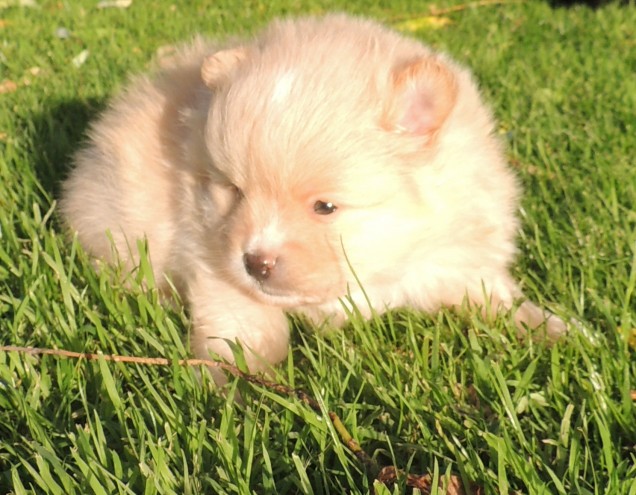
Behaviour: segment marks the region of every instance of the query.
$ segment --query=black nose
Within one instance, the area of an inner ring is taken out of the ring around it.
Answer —
[[[255,279],[261,282],[269,278],[270,275],[276,264],[276,258],[259,253],[251,254],[253,253],[246,253],[243,257],[244,265],[247,273]]]

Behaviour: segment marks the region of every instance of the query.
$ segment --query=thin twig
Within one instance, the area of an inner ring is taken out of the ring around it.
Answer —
[[[302,390],[289,387],[285,385],[267,380],[260,376],[247,373],[234,366],[224,362],[206,359],[181,359],[177,361],[172,361],[166,358],[113,355],[98,353],[85,353],[56,349],[16,346],[8,345],[0,347],[0,351],[11,352],[33,355],[48,355],[64,357],[74,359],[97,360],[103,359],[105,361],[132,364],[167,366],[174,362],[181,366],[202,366],[221,369],[252,384],[260,386],[284,395],[295,397],[315,411],[322,414],[321,404]],[[375,476],[380,469],[376,462],[368,455],[352,437],[336,413],[329,411],[328,415],[343,444],[348,447],[364,466],[371,475]]]
[[[248,382],[268,389],[280,394],[295,397],[310,408],[319,413],[323,412],[319,402],[301,389],[295,389],[282,384],[270,381],[260,376],[247,373],[234,366],[224,362],[206,359],[182,359],[174,361],[164,358],[157,358],[113,355],[98,353],[84,353],[64,350],[7,345],[0,347],[0,352],[12,352],[33,355],[47,355],[92,361],[101,359],[105,361],[132,364],[167,366],[173,363],[183,366],[202,366],[221,369]],[[329,410],[328,415],[341,441],[356,457],[361,463],[370,477],[390,487],[396,483],[401,477],[406,477],[406,486],[419,489],[422,493],[430,493],[431,479],[430,475],[415,475],[401,471],[393,466],[387,466],[381,469],[375,460],[366,453],[348,431],[337,414]],[[461,483],[458,477],[452,475],[446,490],[447,495],[460,495],[464,493],[461,488]],[[472,493],[482,493],[478,490]]]
[[[525,0],[479,0],[457,5],[445,8],[438,8],[431,6],[428,13],[421,15],[424,16],[428,16],[437,17],[455,13],[473,8],[522,3]],[[416,14],[406,14],[404,15],[391,17],[392,22],[420,17]]]
[[[113,355],[98,353],[83,353],[58,349],[51,349],[31,347],[25,347],[8,345],[6,346],[0,346],[0,351],[9,352],[15,352],[32,355],[52,355],[76,359],[97,360],[102,359],[106,361],[150,365],[168,366],[172,362],[166,358],[157,358]],[[182,366],[197,366],[201,365],[211,367],[217,367],[225,369],[225,367],[232,368],[240,372],[237,368],[222,362],[200,359],[181,359],[177,363]],[[227,371],[232,372],[229,368]]]
[[[446,8],[438,9],[432,6],[430,10],[430,15],[437,16],[445,15],[473,8],[483,7],[516,3],[521,3],[522,0],[480,0],[457,5]]]

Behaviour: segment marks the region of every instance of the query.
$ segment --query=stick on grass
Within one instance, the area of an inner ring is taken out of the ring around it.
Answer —
[[[422,490],[430,490],[431,480],[430,475],[415,475],[401,471],[392,466],[380,467],[376,461],[368,454],[352,436],[336,413],[329,411],[328,415],[341,441],[356,457],[364,467],[369,476],[383,484],[390,486],[396,483],[401,478],[406,477],[406,486]],[[176,362],[181,366],[202,366],[221,369],[252,384],[264,387],[277,393],[297,398],[316,412],[322,412],[319,402],[302,390],[289,387],[285,385],[267,380],[260,376],[247,373],[232,365],[219,361],[193,358],[191,359],[181,359]],[[167,358],[114,355],[98,353],[85,353],[65,350],[7,345],[0,347],[0,352],[10,352],[33,355],[48,355],[73,359],[83,359],[88,361],[101,360],[121,363],[162,366],[168,366],[173,362]],[[461,483],[458,477],[452,476],[449,482],[446,493],[450,495],[459,495],[464,493],[461,489]]]

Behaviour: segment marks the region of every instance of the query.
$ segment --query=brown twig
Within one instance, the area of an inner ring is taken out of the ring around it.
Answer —
[[[58,349],[51,349],[31,347],[25,347],[8,345],[6,346],[0,346],[0,351],[9,352],[14,352],[32,355],[51,355],[65,357],[74,359],[97,360],[101,359],[112,362],[119,362],[133,364],[156,365],[163,366],[170,365],[171,361],[165,358],[158,358],[112,355],[97,353],[83,353]],[[183,359],[178,361],[178,364],[182,366],[197,366],[201,365],[211,367],[216,367],[224,369],[228,367],[240,372],[237,368],[222,362],[218,362],[210,360],[196,359]]]
[[[221,369],[248,382],[268,389],[280,394],[295,397],[310,408],[319,413],[323,412],[319,402],[302,390],[289,387],[283,384],[270,381],[260,376],[247,373],[234,366],[224,362],[205,359],[182,359],[174,361],[164,358],[157,358],[113,355],[98,353],[85,353],[56,349],[52,349],[8,345],[0,347],[0,352],[13,352],[32,355],[47,355],[63,357],[74,359],[97,360],[103,359],[105,361],[132,364],[167,366],[174,362],[181,366],[202,366]],[[329,410],[328,415],[341,441],[356,457],[362,464],[371,478],[388,486],[393,486],[401,477],[406,477],[406,487],[417,488],[424,493],[430,493],[431,483],[430,475],[415,475],[403,472],[392,466],[388,466],[380,469],[376,461],[366,453],[348,431],[337,414]],[[446,489],[448,495],[458,495],[463,494],[459,478],[452,476]]]
[[[428,13],[421,15],[426,16],[430,16],[437,17],[459,12],[473,8],[510,4],[522,3],[525,0],[478,0],[445,8],[438,8],[431,6]],[[418,17],[415,13],[414,14],[406,15],[392,17],[390,21],[396,21]]]
[[[206,359],[181,359],[175,362],[181,366],[202,366],[221,369],[252,384],[260,386],[284,395],[295,397],[315,411],[321,413],[322,409],[319,403],[305,392],[299,389],[294,389],[285,385],[267,380],[260,376],[247,373],[234,366],[224,362]],[[98,353],[84,353],[65,350],[15,346],[9,345],[0,347],[0,351],[11,352],[33,355],[48,355],[64,357],[74,359],[97,360],[101,359],[105,361],[132,364],[167,366],[173,362],[168,359],[159,358],[113,355]],[[352,437],[336,413],[329,411],[328,415],[343,444],[348,447],[364,466],[371,475],[375,476],[380,470],[377,464],[360,446]]]
[[[446,8],[438,9],[432,6],[430,10],[430,15],[436,16],[445,15],[465,10],[472,8],[484,7],[498,5],[517,3],[521,3],[522,0],[480,0],[476,1],[470,2],[464,4],[457,5]]]

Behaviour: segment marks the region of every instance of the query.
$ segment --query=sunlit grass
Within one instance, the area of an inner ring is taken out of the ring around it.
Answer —
[[[60,182],[89,122],[125,81],[128,73],[145,70],[157,49],[200,32],[216,36],[253,31],[275,15],[348,10],[395,24],[428,14],[422,2],[316,2],[279,0],[275,2],[135,2],[127,9],[96,9],[96,2],[40,2],[37,8],[0,6],[0,161],[0,343],[16,345],[168,358],[176,363],[162,367],[0,353],[0,492],[17,494],[156,493],[368,493],[373,483],[353,454],[341,442],[326,413],[335,411],[365,451],[379,463],[438,478],[450,473],[491,493],[636,493],[636,418],[632,392],[636,387],[636,178],[633,153],[636,148],[635,7],[609,4],[595,10],[582,6],[561,9],[539,1],[465,8],[442,15],[444,22],[421,21],[415,35],[472,67],[496,113],[513,165],[526,189],[521,211],[520,256],[514,271],[531,297],[561,314],[581,320],[588,334],[575,334],[552,347],[518,338],[506,317],[487,323],[476,315],[447,312],[428,316],[402,310],[366,323],[355,318],[345,329],[319,333],[295,321],[289,359],[278,368],[275,380],[305,390],[322,405],[319,414],[297,399],[237,380],[221,395],[199,371],[175,364],[187,355],[188,317],[180,305],[162,306],[149,278],[144,265],[125,283],[115,269],[96,273],[78,244],[62,233],[55,203]],[[89,56],[77,68],[72,61],[85,49]],[[403,485],[387,492],[402,493]]]

